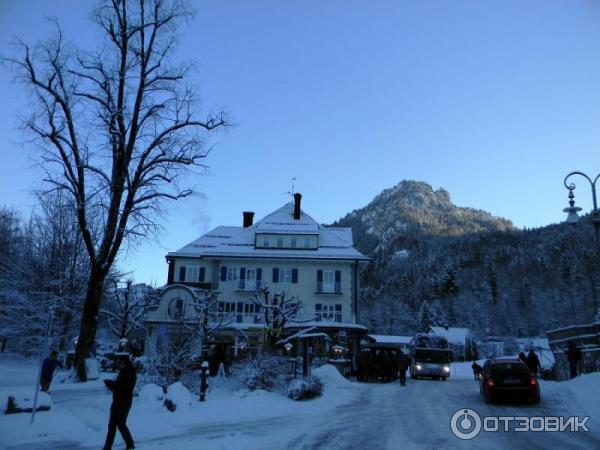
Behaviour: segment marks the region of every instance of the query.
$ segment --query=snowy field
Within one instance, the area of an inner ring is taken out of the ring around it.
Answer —
[[[235,391],[224,385],[214,387],[203,404],[194,398],[190,407],[170,413],[157,402],[136,398],[128,422],[138,449],[362,449],[505,449],[510,448],[533,449],[553,449],[560,448],[585,449],[600,448],[600,425],[599,421],[600,374],[585,375],[569,382],[541,382],[542,402],[538,405],[489,405],[484,403],[472,378],[470,363],[454,364],[452,376],[448,381],[408,380],[408,387],[402,388],[397,384],[365,384],[348,381],[341,377],[333,367],[325,366],[314,371],[323,380],[325,388],[323,397],[311,401],[295,402],[279,395],[260,391],[251,392]],[[103,446],[111,397],[99,379],[84,384],[53,382],[51,393],[53,405],[50,411],[37,413],[35,423],[30,425],[30,414],[0,415],[0,448],[13,450],[38,449],[97,449]],[[472,408],[483,416],[497,415],[511,416],[562,415],[590,416],[588,433],[523,433],[507,432],[483,433],[471,441],[463,441],[452,435],[450,428],[450,417],[460,408]],[[35,361],[0,359],[0,393],[32,388],[35,377]],[[124,446],[118,434],[114,449],[120,449]]]

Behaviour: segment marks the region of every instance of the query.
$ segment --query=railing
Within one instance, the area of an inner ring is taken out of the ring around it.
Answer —
[[[239,280],[238,280],[236,289],[240,291],[247,291],[252,292],[257,290],[261,288],[262,284],[262,280],[247,280],[241,279]]]
[[[330,283],[326,283],[319,281],[317,283],[316,289],[316,293],[320,293],[327,294],[332,293],[336,294],[340,294],[342,293],[341,284],[340,282]]]

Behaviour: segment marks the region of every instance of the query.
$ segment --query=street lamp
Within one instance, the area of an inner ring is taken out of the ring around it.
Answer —
[[[564,178],[564,186],[568,189],[569,193],[568,197],[569,199],[569,206],[563,209],[563,212],[567,213],[567,217],[566,222],[574,225],[578,222],[579,218],[578,212],[583,209],[575,206],[574,195],[574,191],[576,188],[576,184],[567,182],[570,177],[577,175],[584,177],[590,184],[592,193],[593,207],[591,214],[592,222],[597,231],[600,230],[600,211],[598,208],[597,201],[596,184],[600,177],[600,173],[593,179],[584,173],[579,171],[572,171]]]

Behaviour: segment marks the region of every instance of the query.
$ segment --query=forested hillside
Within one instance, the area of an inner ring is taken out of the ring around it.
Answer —
[[[517,230],[509,221],[495,217],[483,211],[458,207],[452,204],[448,193],[443,190],[434,191],[426,182],[403,181],[394,188],[385,190],[364,208],[354,211],[333,224],[352,227],[357,248],[374,259],[363,273],[361,320],[374,332],[389,333],[409,333],[426,328],[429,324],[465,326],[475,329],[479,334],[522,335],[536,335],[554,327],[593,321],[599,304],[598,295],[600,287],[600,246],[590,222],[584,219],[576,226],[560,224],[527,230]]]

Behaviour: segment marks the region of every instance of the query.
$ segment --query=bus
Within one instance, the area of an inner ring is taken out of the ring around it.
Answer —
[[[452,352],[449,350],[446,338],[432,334],[422,333],[417,333],[413,339],[412,344],[411,357],[410,376],[414,379],[421,377],[430,377],[433,379],[445,381],[450,375],[450,364],[452,360]]]

